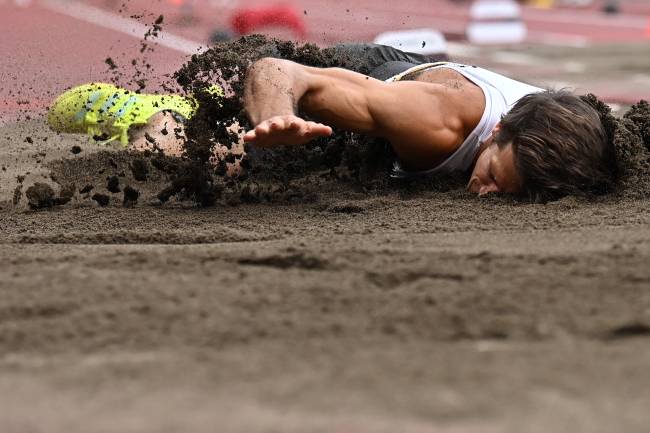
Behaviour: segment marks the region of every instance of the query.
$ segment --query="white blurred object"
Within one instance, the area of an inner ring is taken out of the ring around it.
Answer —
[[[521,19],[521,8],[519,4],[513,0],[478,0],[473,3],[470,9],[470,19],[475,20],[493,20],[516,19]]]
[[[466,29],[466,35],[469,42],[473,44],[511,44],[520,43],[524,41],[527,35],[527,27],[522,19],[521,7],[513,0],[478,0],[473,3],[470,9],[470,21]]]
[[[440,54],[446,53],[447,49],[447,43],[443,34],[437,30],[427,29],[412,29],[414,30],[396,31],[381,33],[375,38],[374,43],[390,46],[399,49],[403,51],[425,55]]]
[[[468,41],[473,44],[515,44],[523,42],[526,38],[527,34],[527,28],[523,22],[502,22],[488,23],[483,22],[479,23],[472,23],[467,27],[466,32]]]

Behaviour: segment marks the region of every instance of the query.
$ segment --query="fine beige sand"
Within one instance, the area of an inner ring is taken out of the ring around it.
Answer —
[[[596,203],[570,198],[546,204],[530,204],[495,198],[480,200],[461,191],[365,194],[344,185],[329,185],[315,200],[293,203],[225,205],[202,209],[174,200],[159,206],[153,196],[165,185],[164,175],[152,168],[148,182],[136,181],[129,167],[133,155],[104,152],[81,137],[56,137],[39,118],[0,127],[0,431],[9,433],[272,432],[645,432],[650,422],[650,345],[650,202],[609,198]],[[57,192],[60,184],[74,182],[79,190],[88,182],[112,200],[104,209],[78,191],[70,203],[49,210],[29,211],[24,189],[35,182],[49,182]],[[114,175],[142,193],[133,208],[122,207],[122,194],[106,191],[106,178]],[[13,204],[17,175],[25,175],[19,201]],[[75,144],[83,149],[77,156],[69,152]]]

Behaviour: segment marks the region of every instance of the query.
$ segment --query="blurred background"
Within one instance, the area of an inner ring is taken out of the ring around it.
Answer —
[[[205,49],[209,44],[251,33],[260,33],[301,42],[311,42],[323,46],[345,41],[378,42],[416,52],[446,52],[457,61],[481,65],[534,84],[552,87],[570,87],[579,92],[592,91],[618,108],[643,98],[650,99],[650,1],[644,0],[432,0],[296,0],[280,2],[251,0],[0,0],[0,50],[3,60],[0,64],[0,123],[43,112],[53,97],[68,87],[87,81],[111,80],[132,88],[143,87],[145,91],[158,91],[171,74],[193,54]],[[144,40],[145,35],[155,30],[154,23],[162,19],[160,31]]]

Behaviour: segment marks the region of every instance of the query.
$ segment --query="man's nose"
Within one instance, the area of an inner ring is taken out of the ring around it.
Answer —
[[[478,192],[479,197],[481,197],[493,192],[498,192],[499,190],[497,186],[493,183],[490,184],[481,186]]]

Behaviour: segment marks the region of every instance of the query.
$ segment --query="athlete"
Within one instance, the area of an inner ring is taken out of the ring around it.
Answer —
[[[317,137],[330,136],[333,127],[384,138],[390,142],[397,156],[393,172],[394,177],[414,177],[462,171],[468,174],[468,189],[480,196],[494,192],[522,194],[537,198],[573,193],[589,194],[606,192],[612,187],[616,174],[613,144],[608,141],[598,113],[585,98],[563,91],[550,91],[519,82],[479,67],[443,61],[379,45],[365,44],[338,46],[356,60],[354,68],[367,74],[340,68],[314,68],[277,58],[264,58],[254,63],[248,70],[243,101],[253,129],[245,133],[242,140],[258,147],[304,144]],[[139,148],[153,142],[168,152],[180,152],[179,133],[183,120],[194,114],[191,101],[180,96],[140,95],[103,85],[88,85],[81,94],[77,87],[65,93],[54,103],[49,116],[50,125],[57,131],[72,132],[105,133],[108,125],[118,134],[108,137]]]

